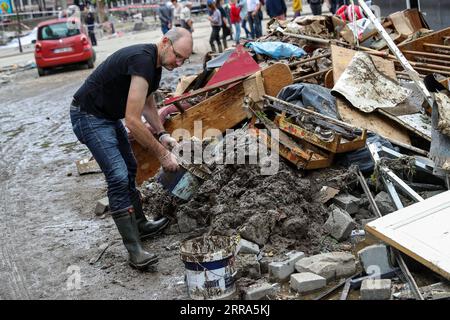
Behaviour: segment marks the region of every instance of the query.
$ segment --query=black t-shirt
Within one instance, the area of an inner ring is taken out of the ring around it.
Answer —
[[[157,47],[153,44],[137,44],[119,50],[110,56],[102,63],[97,68],[86,80],[75,94],[74,98],[83,111],[101,117],[112,120],[124,119],[125,116],[126,106],[130,85],[132,75],[140,76],[146,79],[149,84],[149,88],[147,93],[147,97],[158,88],[161,77],[162,68],[157,68]]]

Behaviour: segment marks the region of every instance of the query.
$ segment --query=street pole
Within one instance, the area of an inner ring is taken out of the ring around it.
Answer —
[[[20,40],[21,34],[21,25],[20,18],[19,9],[17,5],[17,1],[15,1],[14,4],[15,9],[17,18],[18,28],[18,40],[20,53],[24,52],[21,44],[21,38]]]

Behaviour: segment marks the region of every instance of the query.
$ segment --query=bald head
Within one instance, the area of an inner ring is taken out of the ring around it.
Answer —
[[[184,28],[177,27],[173,27],[175,28],[170,29],[164,36],[171,40],[172,43],[174,44],[180,41],[186,42],[186,43],[191,45],[192,48],[193,44],[193,40],[192,35],[189,31]]]
[[[169,70],[172,70],[176,68],[181,66],[190,56],[193,50],[193,39],[191,33],[187,30],[183,28],[176,27],[169,30],[162,38],[158,45],[158,50],[162,66]]]

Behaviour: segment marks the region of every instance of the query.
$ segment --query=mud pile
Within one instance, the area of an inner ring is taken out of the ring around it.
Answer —
[[[345,185],[346,174],[344,170],[328,169],[313,173],[299,171],[280,158],[278,170],[272,175],[262,175],[260,165],[241,164],[219,165],[212,166],[212,178],[204,182],[195,195],[187,202],[172,196],[153,178],[143,185],[144,207],[147,214],[166,215],[174,220],[169,232],[193,232],[199,228],[212,234],[229,235],[239,233],[241,237],[278,252],[296,249],[309,253],[315,253],[322,249],[325,232],[322,227],[328,216],[328,211],[325,205],[315,200],[315,196],[323,185],[341,187]],[[247,150],[253,148],[255,141],[240,132],[239,136],[247,141]],[[342,174],[341,179],[335,179]]]

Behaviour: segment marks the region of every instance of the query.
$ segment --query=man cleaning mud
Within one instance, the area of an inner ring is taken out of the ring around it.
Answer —
[[[140,194],[135,185],[137,164],[128,140],[128,136],[121,119],[125,119],[126,125],[136,140],[155,155],[165,170],[175,171],[179,168],[175,157],[169,150],[178,143],[166,132],[159,118],[153,93],[158,88],[161,77],[162,67],[171,70],[181,66],[191,55],[193,47],[193,40],[190,32],[182,28],[173,28],[167,32],[157,44],[139,44],[120,49],[105,60],[87,79],[75,94],[70,109],[70,114],[73,130],[79,141],[87,146],[104,173],[107,183],[110,212],[121,235],[125,246],[128,251],[130,265],[139,269],[144,269],[158,261],[156,255],[143,250],[140,240],[156,234],[166,227],[169,221],[166,217],[156,221],[148,221],[143,212]],[[141,120],[142,115],[156,132],[155,138]]]

